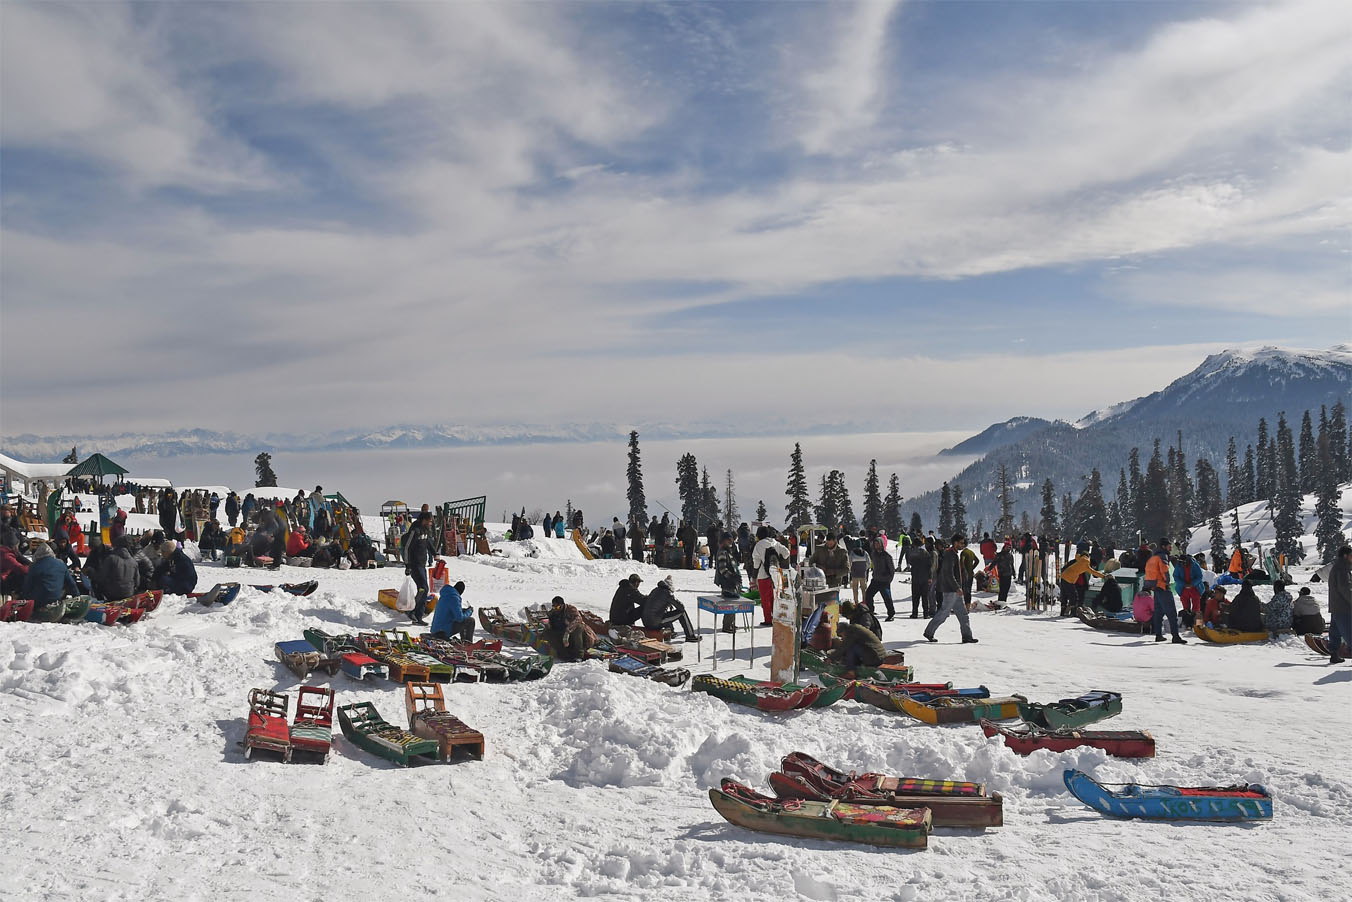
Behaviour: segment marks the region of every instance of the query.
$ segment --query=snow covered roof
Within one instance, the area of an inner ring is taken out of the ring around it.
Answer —
[[[32,463],[20,461],[0,453],[0,468],[10,472],[24,479],[56,479],[65,477],[73,465],[65,463]]]
[[[161,478],[148,477],[126,476],[125,481],[130,484],[137,485],[146,488],[172,488],[173,484],[170,480]]]
[[[299,493],[298,489],[279,487],[255,487],[246,490],[246,494],[251,492],[257,500],[289,500],[294,498]]]

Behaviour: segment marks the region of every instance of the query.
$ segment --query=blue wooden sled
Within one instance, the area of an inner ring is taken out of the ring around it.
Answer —
[[[1062,774],[1068,790],[1084,804],[1110,817],[1174,820],[1232,821],[1272,818],[1272,801],[1270,795],[1262,785],[1248,784],[1226,787],[1185,788],[1168,786],[1142,786],[1134,783],[1112,788],[1100,784],[1081,771],[1069,769]]]

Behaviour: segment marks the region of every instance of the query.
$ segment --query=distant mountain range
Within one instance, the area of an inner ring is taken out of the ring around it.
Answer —
[[[1274,432],[1278,414],[1284,410],[1295,431],[1304,410],[1342,402],[1352,408],[1352,346],[1341,345],[1322,351],[1266,347],[1256,350],[1229,350],[1209,356],[1198,368],[1150,395],[1094,411],[1074,423],[1018,417],[990,427],[944,453],[985,455],[949,481],[962,486],[969,528],[981,519],[988,528],[998,519],[998,472],[1003,464],[1014,483],[1015,517],[1026,511],[1034,517],[1041,506],[1040,487],[1050,477],[1058,494],[1078,495],[1095,466],[1103,475],[1105,496],[1111,498],[1131,447],[1141,448],[1143,465],[1157,437],[1166,445],[1176,443],[1179,431],[1190,462],[1204,456],[1216,464],[1224,481],[1223,460],[1229,437],[1234,436],[1241,449],[1255,441],[1258,418],[1266,417]],[[938,525],[939,490],[905,500],[902,507],[908,520],[912,511],[919,512],[927,529]]]

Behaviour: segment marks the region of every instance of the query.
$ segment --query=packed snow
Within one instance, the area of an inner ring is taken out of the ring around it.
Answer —
[[[978,645],[959,645],[956,625],[945,624],[933,646],[919,637],[923,622],[903,618],[883,625],[888,646],[905,651],[918,677],[1050,701],[1098,688],[1122,691],[1125,711],[1103,728],[1151,730],[1158,742],[1157,759],[1126,762],[1093,750],[1019,757],[974,726],[930,727],[853,702],[783,715],[762,714],[689,691],[607,672],[603,664],[560,664],[541,682],[446,686],[450,709],[486,736],[486,760],[399,768],[356,749],[335,729],[335,753],[326,766],[246,761],[240,746],[251,687],[294,692],[300,682],[273,658],[273,644],[315,626],[334,632],[407,627],[407,619],[375,603],[378,589],[399,585],[403,571],[235,570],[203,562],[198,584],[319,580],[320,590],[307,599],[246,588],[234,604],[216,610],[172,596],[147,620],[132,626],[0,624],[0,760],[5,761],[0,824],[6,851],[0,897],[41,900],[454,898],[519,902],[584,896],[612,899],[1015,899],[1020,900],[1333,899],[1344,885],[1336,868],[1352,832],[1352,766],[1347,755],[1352,665],[1329,666],[1294,636],[1259,646],[1157,645],[1145,637],[1096,632],[1073,621],[1021,610],[972,614]],[[908,852],[756,834],[725,823],[708,803],[707,790],[728,775],[761,789],[782,755],[796,749],[846,769],[981,781],[1005,796],[1005,826],[985,831],[937,829],[927,851]],[[556,595],[604,615],[616,582],[636,570],[648,590],[666,571],[625,561],[585,561],[569,539],[494,544],[500,555],[449,559],[452,578],[467,582],[466,601],[514,613]],[[1080,767],[1101,781],[1196,785],[1261,782],[1275,798],[1273,821],[1242,826],[1110,821],[1079,804],[1063,787],[1062,770]],[[370,700],[391,723],[405,720],[400,687],[319,675],[309,681],[338,689],[338,704]],[[722,640],[717,673],[767,677],[769,630],[758,630],[754,663],[742,636],[736,661]],[[713,586],[709,572],[669,572],[688,609]],[[702,661],[688,645],[683,666],[707,671],[712,643],[706,614]],[[904,572],[893,586],[909,614],[909,589]]]

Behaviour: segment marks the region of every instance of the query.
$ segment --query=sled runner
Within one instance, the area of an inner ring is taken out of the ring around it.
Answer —
[[[1121,693],[1095,690],[1075,698],[1063,699],[1054,703],[1044,704],[1024,702],[1019,704],[1019,714],[1027,723],[1051,730],[1075,729],[1116,715],[1122,711]]]
[[[1026,756],[1039,749],[1061,752],[1080,747],[1097,748],[1114,757],[1131,758],[1155,757],[1155,740],[1148,731],[1049,730],[1032,726],[1022,728],[1008,727],[983,719],[980,725],[987,737],[1002,736],[1007,747],[1017,754]]]
[[[784,801],[760,794],[741,784],[725,779],[720,788],[708,790],[711,803],[721,816],[730,823],[753,831],[805,838],[850,841],[880,846],[921,849],[926,848],[931,825],[930,811],[925,808],[906,809],[883,806],[865,806],[839,801]]]
[[[902,808],[929,807],[934,827],[990,827],[1003,825],[1003,798],[997,793],[987,795],[983,784],[957,781],[943,781],[890,776],[878,773],[845,773],[830,767],[802,752],[793,752],[783,758],[780,771],[771,774],[769,780],[772,789],[780,799],[796,799],[820,801],[840,800],[862,805],[884,805]]]
[[[1081,771],[1068,768],[1063,775],[1066,788],[1084,804],[1110,817],[1181,820],[1234,821],[1272,818],[1272,800],[1266,789],[1258,784],[1244,784],[1225,787],[1204,787],[1144,786],[1133,783],[1116,785],[1100,784]]]
[[[1085,607],[1076,608],[1076,616],[1086,625],[1097,630],[1119,632],[1134,634],[1141,634],[1149,629],[1149,623],[1142,623],[1133,619],[1130,611],[1125,612],[1121,615],[1099,614]]]
[[[1324,657],[1331,657],[1331,650],[1329,641],[1326,635],[1306,634],[1303,639],[1311,650]],[[1340,646],[1339,656],[1345,658],[1349,657],[1349,645],[1345,639]]]

